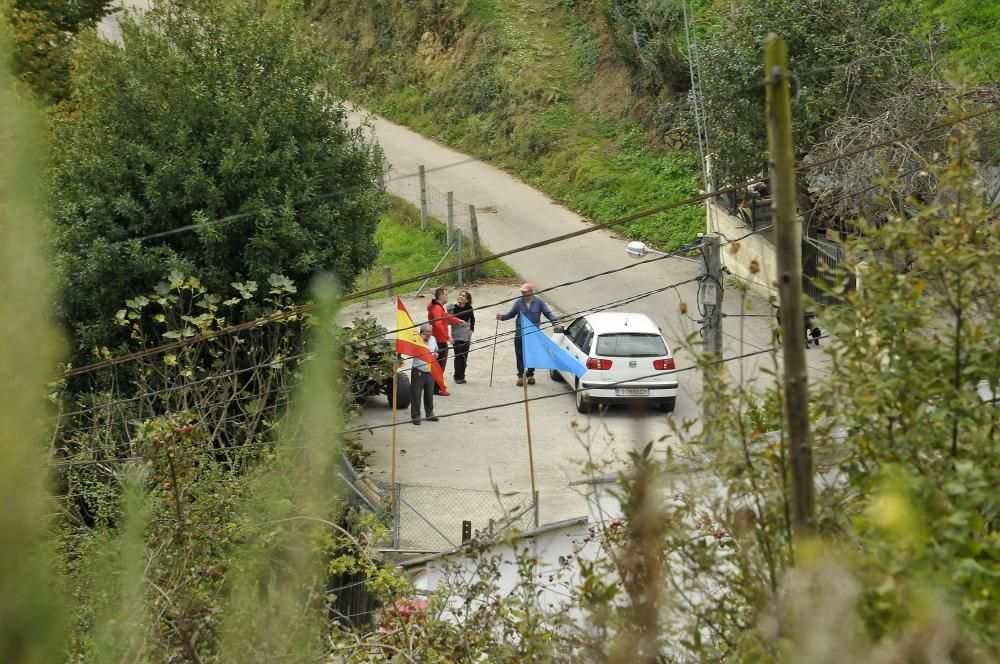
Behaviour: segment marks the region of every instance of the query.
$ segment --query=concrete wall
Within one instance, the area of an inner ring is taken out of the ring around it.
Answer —
[[[732,274],[749,285],[753,291],[764,297],[778,294],[774,283],[778,275],[775,248],[770,239],[771,235],[768,230],[739,240],[739,250],[733,253],[735,244],[728,244],[722,248],[722,264]],[[706,220],[707,232],[711,233],[717,229],[724,239],[735,239],[746,235],[753,230],[740,219],[729,214],[725,208],[709,200],[706,204]],[[756,275],[751,270],[751,266],[755,262],[757,269]]]

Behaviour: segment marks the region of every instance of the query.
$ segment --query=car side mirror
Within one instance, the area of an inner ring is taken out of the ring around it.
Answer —
[[[557,325],[553,327],[553,331],[557,333],[563,334],[565,331],[563,326]]]

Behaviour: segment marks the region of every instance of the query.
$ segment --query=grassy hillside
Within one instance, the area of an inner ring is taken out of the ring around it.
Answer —
[[[689,83],[681,5],[633,0],[382,0],[378,2],[318,0],[312,7],[317,21],[326,30],[349,83],[343,93],[379,113],[463,151],[489,159],[592,220],[605,221],[696,194],[700,183],[698,161],[691,138],[693,118],[686,100]],[[913,22],[888,25],[933,36],[937,57],[950,67],[965,58],[974,80],[996,78],[1000,52],[991,48],[1000,30],[1000,3],[984,0],[898,0],[893,9]],[[719,0],[690,0],[687,5],[706,41],[716,35],[715,62],[707,79],[723,81],[707,92],[718,100],[720,89],[742,88],[721,72],[749,78],[758,58],[745,59],[748,45],[741,42],[744,58],[726,62],[728,31],[751,38],[729,23],[737,5]],[[689,206],[629,224],[622,233],[670,249],[692,239],[705,226],[701,206]],[[822,127],[835,120],[828,111],[842,106],[856,114],[859,98],[828,93],[825,101],[818,87],[807,93],[796,114],[814,113],[812,141],[823,135]],[[711,138],[719,149],[733,125],[754,120],[738,103],[732,113],[717,115]],[[802,24],[815,26],[815,34],[824,35],[826,19],[796,5]],[[762,162],[755,142],[735,140],[755,167]],[[859,50],[857,58],[869,65],[886,61]],[[770,0],[784,18],[792,12],[778,0]],[[865,80],[878,80],[885,71],[865,71]],[[737,162],[730,153],[719,165]],[[870,95],[885,94],[874,85]],[[712,49],[703,42],[703,55]]]
[[[1000,49],[996,48],[1000,40],[1000,3],[995,0],[918,0],[918,7],[924,18],[922,23],[928,30],[935,25],[943,26],[947,31],[942,39],[944,56],[950,65],[957,66],[960,62],[967,69],[971,78],[978,81],[995,80],[1000,76]]]
[[[344,93],[358,99],[375,111],[466,152],[489,158],[592,220],[604,221],[661,203],[680,200],[698,192],[697,159],[689,149],[669,150],[663,140],[651,142],[643,124],[635,119],[644,115],[643,99],[632,93],[630,71],[602,26],[597,7],[563,0],[474,0],[461,7],[434,11],[430,1],[419,4],[389,0],[382,3],[337,3],[336,22],[331,14],[334,4],[313,8],[329,30],[342,65],[354,86]],[[704,227],[702,208],[690,206],[632,224],[625,232],[662,247],[673,247],[689,240]]]

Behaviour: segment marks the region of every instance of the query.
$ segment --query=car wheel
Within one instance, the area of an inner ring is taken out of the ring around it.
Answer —
[[[565,381],[560,372],[556,370],[550,370],[550,376],[553,381],[558,382],[565,382]]]
[[[409,377],[404,373],[398,372],[395,374],[397,389],[396,402],[397,410],[409,408],[411,399],[410,390],[410,382]],[[392,405],[392,384],[391,379],[387,382],[386,396],[388,404],[391,409]]]
[[[674,411],[675,407],[676,399],[672,397],[671,399],[658,403],[658,407],[662,412],[669,413]]]
[[[575,390],[576,408],[579,413],[586,414],[590,412],[592,405],[589,400],[585,399],[583,390],[581,388],[579,379],[577,379],[575,385]]]

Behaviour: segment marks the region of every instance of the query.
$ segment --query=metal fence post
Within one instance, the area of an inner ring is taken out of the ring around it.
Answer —
[[[370,290],[370,270],[364,270],[364,290],[366,291],[365,302],[365,306],[370,306],[370,295],[366,292]]]
[[[418,172],[420,192],[420,221],[422,230],[426,230],[427,226],[428,210],[427,189],[425,168],[422,164],[418,166]]]
[[[391,267],[384,267],[383,270],[384,281],[386,289],[386,296],[390,298],[392,297],[393,293],[391,286],[392,282],[392,271]]]
[[[462,267],[464,263],[463,246],[463,234],[460,228],[456,230],[456,245],[457,285],[461,287],[464,285],[463,278],[463,269]]]
[[[482,257],[482,252],[475,206],[469,204],[469,218],[470,222],[473,257],[477,264],[473,269],[470,276],[478,275],[485,276],[485,268],[482,264],[478,264]]]
[[[446,195],[447,203],[447,216],[446,239],[446,244],[451,247],[454,230],[454,196],[452,191],[448,191]]]
[[[395,503],[393,507],[394,518],[393,521],[393,542],[394,548],[400,548],[400,526],[401,516],[400,512],[401,500],[400,492],[401,488],[401,484],[397,482],[394,487],[394,497]]]

